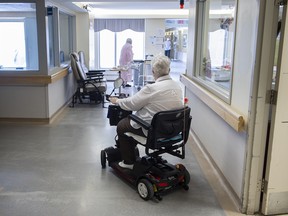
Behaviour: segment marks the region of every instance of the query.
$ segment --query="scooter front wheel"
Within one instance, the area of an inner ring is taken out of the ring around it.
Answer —
[[[139,194],[142,199],[146,200],[146,201],[151,199],[154,195],[154,191],[152,183],[146,179],[140,179],[137,185],[137,189]]]

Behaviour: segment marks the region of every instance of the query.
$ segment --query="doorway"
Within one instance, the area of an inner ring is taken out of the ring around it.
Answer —
[[[286,155],[288,151],[287,141],[288,139],[288,104],[287,100],[288,94],[288,64],[286,58],[288,54],[288,39],[286,35],[288,34],[287,21],[287,6],[279,5],[277,9],[278,13],[277,34],[275,48],[275,55],[273,69],[272,83],[270,93],[271,98],[270,102],[269,119],[267,135],[267,145],[263,175],[264,183],[261,198],[261,212],[265,215],[271,215],[288,213],[288,176],[287,169],[288,159]]]
[[[170,57],[171,61],[178,61],[182,62],[186,64],[187,58],[187,53],[188,23],[188,19],[166,19],[165,22],[165,36],[164,40],[169,40],[171,43],[171,49],[169,57]]]

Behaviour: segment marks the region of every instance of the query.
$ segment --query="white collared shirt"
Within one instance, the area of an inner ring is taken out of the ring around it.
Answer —
[[[183,107],[183,95],[181,86],[168,75],[157,78],[156,83],[146,85],[138,92],[134,95],[130,97],[117,100],[117,103],[122,109],[132,111],[136,111],[135,115],[147,122],[151,123],[153,116],[158,112],[168,110],[179,109]],[[141,127],[138,124],[131,120],[131,126],[136,129]],[[147,134],[147,131],[143,130],[144,134]]]

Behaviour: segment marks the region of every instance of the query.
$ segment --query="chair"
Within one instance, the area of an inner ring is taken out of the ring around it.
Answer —
[[[71,67],[74,75],[77,81],[77,88],[76,92],[73,97],[72,103],[72,107],[74,107],[74,105],[77,101],[78,98],[81,104],[82,102],[83,104],[83,99],[88,99],[90,103],[93,102],[98,103],[102,103],[102,104],[104,108],[104,97],[107,87],[106,82],[103,77],[103,73],[93,72],[89,72],[85,73],[80,62],[78,53],[74,52],[70,54],[71,62]]]
[[[162,154],[167,153],[180,158],[185,158],[185,145],[188,139],[190,127],[191,122],[192,118],[190,115],[190,107],[186,107],[176,110],[166,111],[162,111],[155,114],[152,120],[151,124],[147,123],[135,115],[130,115],[129,118],[136,122],[148,131],[147,137],[143,137],[129,132],[124,134],[132,138],[139,144],[145,146],[145,151],[146,155],[150,156],[155,158]]]
[[[85,55],[83,51],[79,51],[78,54],[80,63],[84,72],[86,73],[89,72],[89,71],[85,64]]]
[[[85,55],[83,51],[79,51],[78,54],[80,63],[83,70],[89,78],[89,76],[94,76],[96,75],[101,76],[103,77],[103,80],[107,81],[104,79],[104,74],[105,70],[89,70],[85,64]]]

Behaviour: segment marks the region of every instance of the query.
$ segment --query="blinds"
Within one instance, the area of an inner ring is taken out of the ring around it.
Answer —
[[[145,30],[145,20],[143,19],[95,19],[94,22],[94,32],[98,32],[102,30],[107,29],[113,32],[118,32],[123,31],[127,29],[130,29],[137,32],[144,32]]]

